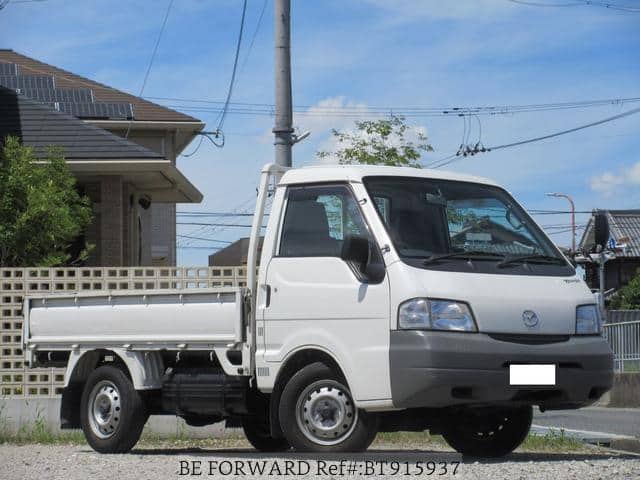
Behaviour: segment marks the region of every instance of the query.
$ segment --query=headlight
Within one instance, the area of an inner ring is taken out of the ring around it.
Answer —
[[[586,305],[578,306],[576,310],[576,334],[581,335],[588,335],[599,334],[601,329],[600,313],[597,305],[591,304],[593,305]]]
[[[422,298],[417,298],[405,302],[400,305],[398,316],[398,327],[401,329],[419,329],[474,332],[477,331],[472,313],[468,305],[464,303],[451,300],[434,300]]]

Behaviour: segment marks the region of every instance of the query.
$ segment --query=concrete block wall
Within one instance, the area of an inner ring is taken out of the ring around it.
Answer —
[[[31,398],[54,397],[60,394],[64,379],[64,369],[37,369],[25,368],[22,346],[23,308],[24,297],[30,293],[47,294],[99,291],[202,288],[226,286],[246,286],[246,267],[84,267],[82,268],[12,268],[0,269],[0,398]]]

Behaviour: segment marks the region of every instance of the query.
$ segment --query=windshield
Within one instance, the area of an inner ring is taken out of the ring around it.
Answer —
[[[475,183],[410,177],[366,177],[364,182],[400,256],[406,261],[430,268],[442,268],[442,264],[448,265],[447,269],[466,269],[450,265],[462,264],[469,260],[480,265],[480,270],[502,273],[511,273],[519,268],[536,269],[541,273],[550,269],[571,269],[553,245],[528,216],[506,192],[500,188]],[[523,261],[508,262],[508,268],[496,269],[497,264],[506,259],[511,260],[523,256]],[[549,259],[562,261],[544,262]]]

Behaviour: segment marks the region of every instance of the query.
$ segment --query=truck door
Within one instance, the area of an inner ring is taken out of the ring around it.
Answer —
[[[353,235],[371,239],[373,261],[383,262],[382,257],[351,188],[346,183],[289,187],[286,193],[286,209],[275,254],[270,260],[266,274],[266,284],[270,291],[270,305],[264,309],[265,343],[265,362],[281,362],[291,353],[302,348],[317,348],[330,353],[342,368],[356,401],[387,399],[391,397],[389,381],[389,284],[387,275],[377,283],[362,282],[347,263],[341,259],[342,244],[346,236]]]

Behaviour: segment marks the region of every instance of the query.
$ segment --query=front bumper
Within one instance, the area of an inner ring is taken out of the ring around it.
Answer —
[[[532,335],[519,336],[423,331],[392,331],[390,343],[390,370],[393,405],[398,408],[441,407],[465,404],[479,404],[538,405],[544,409],[577,408],[593,403],[613,385],[613,356],[608,344],[602,337],[594,336],[543,339]],[[513,364],[556,364],[556,386],[509,386],[509,365]]]

